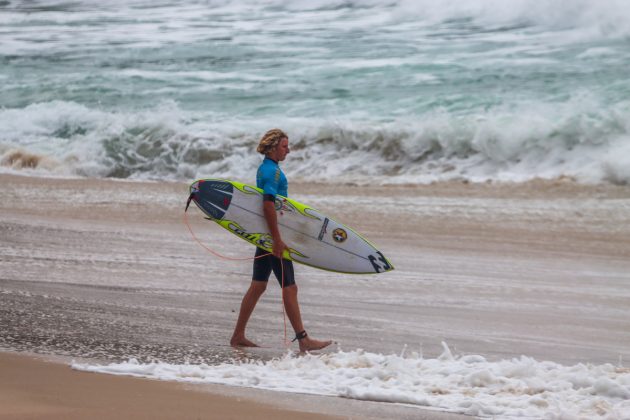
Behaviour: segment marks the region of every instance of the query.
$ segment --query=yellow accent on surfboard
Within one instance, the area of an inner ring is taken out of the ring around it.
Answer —
[[[211,219],[228,231],[240,237],[246,241],[268,252],[272,253],[272,246],[273,242],[270,234],[266,233],[248,233],[236,222],[229,220],[219,220]],[[305,255],[293,248],[284,251],[283,258],[292,260],[292,254],[303,258],[310,258],[306,255]]]

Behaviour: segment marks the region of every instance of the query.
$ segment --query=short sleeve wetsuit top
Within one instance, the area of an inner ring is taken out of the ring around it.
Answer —
[[[288,196],[288,182],[286,176],[280,168],[277,162],[272,159],[265,157],[265,158],[259,167],[257,173],[257,187],[263,189],[265,195],[271,195],[274,199],[277,194],[284,196]]]
[[[253,280],[258,281],[268,281],[272,269],[282,288],[295,284],[293,265],[291,260],[282,259],[282,266],[280,259],[272,255],[261,256],[269,253],[261,248],[257,248],[253,265]],[[256,184],[258,188],[263,189],[263,200],[275,202],[276,195],[288,196],[288,180],[276,161],[266,157],[258,168]]]

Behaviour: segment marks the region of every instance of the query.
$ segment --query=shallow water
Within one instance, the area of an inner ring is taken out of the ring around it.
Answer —
[[[630,410],[630,369],[611,365],[583,365],[565,366],[550,362],[542,362],[523,356],[509,360],[490,362],[480,355],[454,356],[444,342],[443,351],[437,358],[426,358],[416,352],[386,355],[366,352],[362,350],[314,355],[309,354],[296,357],[291,354],[265,362],[247,360],[221,364],[201,364],[171,365],[164,363],[141,364],[134,360],[119,364],[97,365],[73,363],[73,368],[93,372],[134,376],[199,384],[221,384],[296,393],[336,396],[361,400],[387,402],[411,405],[482,417],[517,418],[569,417],[582,418],[623,418]]]

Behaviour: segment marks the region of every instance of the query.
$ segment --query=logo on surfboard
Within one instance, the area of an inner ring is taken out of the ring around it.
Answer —
[[[347,233],[344,229],[338,228],[332,232],[332,236],[335,241],[339,243],[340,243],[344,242],[347,238]]]
[[[295,207],[285,198],[276,198],[275,203],[274,202],[276,211],[278,211],[282,213],[286,211],[291,212],[295,212]]]

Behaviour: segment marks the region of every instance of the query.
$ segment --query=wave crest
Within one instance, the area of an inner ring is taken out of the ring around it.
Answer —
[[[630,101],[605,108],[591,98],[581,97],[564,104],[525,104],[507,109],[495,108],[476,115],[458,115],[445,111],[438,111],[413,118],[408,117],[388,122],[359,120],[289,119],[273,122],[290,134],[292,152],[283,167],[292,178],[309,181],[371,183],[424,183],[447,180],[524,182],[536,178],[551,179],[565,177],[588,183],[607,182],[626,185],[630,180]],[[58,162],[54,170],[83,176],[188,180],[197,177],[216,176],[250,180],[260,160],[254,148],[268,127],[259,120],[219,120],[208,115],[193,115],[171,103],[162,104],[155,109],[136,113],[119,113],[93,110],[73,103],[53,102],[29,106],[21,110],[0,110],[0,122],[13,124],[12,129],[0,136],[0,143],[4,152],[3,165],[18,170],[25,167],[51,171],[52,165],[40,166],[41,155]],[[17,153],[7,154],[9,150],[21,150]]]

